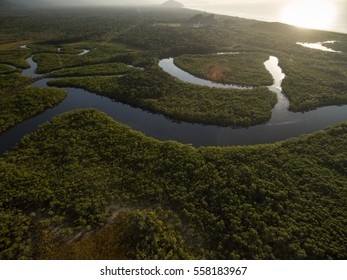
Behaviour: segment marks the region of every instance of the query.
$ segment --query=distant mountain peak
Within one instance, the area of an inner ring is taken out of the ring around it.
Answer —
[[[170,8],[185,8],[183,7],[185,6],[177,1],[173,0],[169,0],[160,5],[163,7]]]

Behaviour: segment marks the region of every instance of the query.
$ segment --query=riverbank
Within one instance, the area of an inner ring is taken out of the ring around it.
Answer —
[[[66,99],[54,108],[22,123],[0,136],[1,142],[5,143],[2,147],[2,153],[12,147],[25,135],[36,130],[38,126],[60,113],[75,109],[92,107],[104,112],[121,122],[129,125],[133,128],[158,139],[165,140],[173,140],[198,146],[210,146],[249,145],[271,143],[319,130],[347,119],[347,113],[346,106],[331,106],[303,113],[288,112],[289,102],[282,93],[281,84],[284,77],[282,72],[278,65],[278,60],[272,57],[267,61],[266,66],[274,79],[274,84],[270,87],[271,91],[277,95],[277,103],[268,118],[268,122],[262,125],[258,125],[248,128],[242,128],[222,127],[207,125],[192,124],[184,122],[179,123],[166,118],[161,115],[154,114],[120,103],[115,102],[110,99],[80,89],[66,88],[68,94]],[[90,73],[96,74],[100,71],[114,75],[115,68],[109,68],[110,64],[98,64],[96,65],[68,68],[54,72],[50,75],[76,75]],[[171,75],[190,83],[194,82],[191,75],[183,71],[179,72],[172,60],[163,60],[159,64]],[[101,85],[114,85],[119,86],[119,74],[115,76],[96,76]],[[92,86],[90,77],[66,79],[62,81],[73,81],[72,86],[88,87]],[[31,67],[25,71],[30,74],[35,73],[36,63],[29,57],[28,61]],[[39,87],[46,87],[50,79],[40,79],[32,85]],[[129,67],[130,72],[141,75],[146,71],[142,69]],[[95,88],[95,84],[90,89],[104,96],[107,91]],[[242,99],[247,93],[247,88],[239,89]],[[211,91],[218,98],[217,90]],[[212,87],[219,84],[209,82]],[[111,97],[115,97],[110,89]],[[248,112],[254,113],[253,108]],[[142,65],[148,67],[153,64]],[[147,85],[152,84],[149,79]],[[177,114],[172,116],[177,119]],[[127,79],[133,83],[133,79]],[[227,85],[221,84],[224,88]],[[169,62],[164,65],[164,61]]]

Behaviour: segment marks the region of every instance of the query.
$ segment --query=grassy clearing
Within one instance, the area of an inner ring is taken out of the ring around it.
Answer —
[[[20,41],[2,42],[0,44],[0,51],[17,50],[21,47],[20,46],[28,44],[32,42],[28,40],[22,40],[24,41]]]

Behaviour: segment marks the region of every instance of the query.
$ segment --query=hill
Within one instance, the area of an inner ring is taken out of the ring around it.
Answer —
[[[186,22],[187,25],[198,27],[207,26],[214,26],[218,24],[218,23],[214,14],[199,14],[195,15]]]
[[[168,1],[167,1],[162,4],[161,3],[161,7],[170,8],[184,8],[184,5],[174,0],[170,0]]]

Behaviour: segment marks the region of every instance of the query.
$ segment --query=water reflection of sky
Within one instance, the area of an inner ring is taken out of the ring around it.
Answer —
[[[335,51],[334,49],[323,46],[323,44],[333,44],[336,42],[334,41],[326,41],[324,42],[311,43],[307,43],[297,42],[296,44],[309,48],[315,49],[323,51],[331,52],[335,52],[339,53],[342,51]]]
[[[117,102],[115,102],[106,97],[99,96],[80,89],[66,88],[68,95],[63,101],[53,108],[49,109],[42,113],[17,125],[11,129],[0,135],[0,155],[10,148],[14,145],[25,135],[34,131],[45,122],[49,121],[56,115],[76,109],[83,108],[95,108],[107,114],[119,122],[129,125],[134,129],[140,131],[146,135],[162,140],[173,140],[198,146],[252,145],[266,143],[271,143],[319,130],[343,121],[347,120],[347,105],[343,106],[329,106],[303,113],[295,113],[287,111],[288,103],[280,99],[273,110],[271,120],[267,123],[245,128],[218,127],[218,126],[194,124],[183,122],[172,121],[159,114],[155,114]],[[33,86],[46,87],[47,78],[34,83]],[[31,72],[34,73],[36,68],[36,63],[28,58],[31,68]],[[275,83],[276,90],[280,92],[280,88],[276,87],[281,85]],[[274,68],[277,64],[277,60],[272,60]],[[283,74],[279,70],[277,74],[283,77]],[[285,99],[283,95],[277,95]]]

